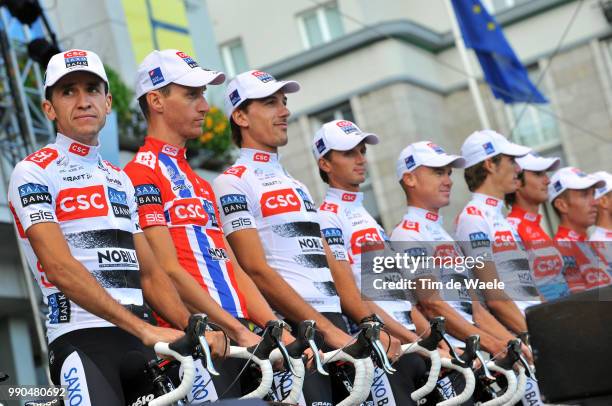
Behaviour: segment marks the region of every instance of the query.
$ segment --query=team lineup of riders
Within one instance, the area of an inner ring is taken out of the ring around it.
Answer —
[[[156,359],[157,343],[182,342],[195,314],[204,314],[214,328],[202,329],[200,347],[209,347],[215,366],[205,357],[195,359],[195,384],[184,400],[188,405],[244,396],[260,384],[244,358],[229,356],[235,347],[264,348],[268,333],[295,353],[302,369],[301,352],[308,368],[293,402],[308,406],[337,405],[362,381],[367,385],[367,397],[351,404],[394,405],[440,404],[470,388],[465,404],[490,401],[494,404],[541,404],[527,334],[525,311],[529,306],[612,284],[611,254],[604,242],[612,240],[612,175],[606,172],[587,174],[574,167],[559,168],[560,158],[543,157],[491,130],[476,131],[465,139],[458,156],[429,141],[412,142],[398,154],[395,173],[406,200],[405,213],[389,236],[365,208],[361,185],[366,181],[367,149],[379,143],[379,137],[344,119],[325,123],[315,132],[311,147],[323,182],[329,185],[323,203],[317,206],[307,187],[284,170],[277,151],[289,141],[287,95],[301,90],[296,81],[280,81],[262,70],[240,73],[228,83],[224,100],[233,140],[241,152],[236,162],[209,184],[192,169],[186,157],[186,142],[199,136],[209,106],[204,95],[207,87],[225,83],[225,74],[201,68],[191,56],[174,49],[150,52],[138,67],[135,94],[147,124],[147,138],[123,170],[103,159],[99,152],[99,134],[111,109],[112,97],[102,62],[94,52],[75,49],[54,55],[47,65],[42,110],[57,129],[57,140],[27,157],[14,168],[9,185],[9,203],[26,257],[48,307],[47,330],[50,375],[55,385],[79,385],[65,403],[87,405],[142,405],[152,400],[157,388],[141,366]],[[460,282],[455,289],[419,289],[389,292],[378,298],[362,292],[366,252],[379,242],[401,248],[412,257],[482,257],[482,266],[463,271],[449,265],[420,270],[410,276],[444,282],[471,278],[484,282],[503,281],[505,288],[466,289]],[[472,198],[454,220],[453,234],[445,230],[440,210],[450,204],[453,170],[462,170]],[[349,365],[327,362],[329,374],[321,374],[320,354],[340,349],[360,362],[374,352],[377,364],[366,378]],[[490,369],[503,375],[502,363],[482,360],[475,346],[494,360],[508,360],[507,386],[516,378],[527,389],[498,396]],[[287,400],[285,385],[292,380],[279,360],[266,400]],[[552,239],[541,227],[540,208],[549,201],[561,223]],[[302,344],[303,326],[316,327],[316,341],[319,346]],[[174,364],[163,371],[178,386],[184,371]],[[364,350],[352,346],[356,335],[373,344]],[[479,371],[477,386],[459,367]],[[426,383],[431,386],[429,394],[414,395]],[[595,227],[589,239],[586,230]]]

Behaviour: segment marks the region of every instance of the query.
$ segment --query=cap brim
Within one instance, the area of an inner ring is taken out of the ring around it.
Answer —
[[[221,84],[225,82],[225,74],[222,72],[214,71],[210,71],[202,69],[193,69],[192,71],[171,82],[181,85],[191,87],[199,87],[209,85],[217,85]]]
[[[572,179],[572,181],[567,183],[566,189],[570,189],[579,190],[587,189],[592,187],[599,188],[605,186],[605,182],[591,176],[587,176],[582,178]]]
[[[500,146],[500,153],[511,156],[518,157],[524,156],[531,152],[531,148],[530,148],[513,143],[509,142],[507,144]]]
[[[366,144],[375,145],[379,143],[379,139],[377,135],[372,133],[366,133],[362,132],[362,133],[347,135],[342,138],[342,142],[339,144],[331,144],[330,142],[329,149],[332,150],[343,151],[347,151],[353,148],[365,140]]]
[[[294,81],[278,81],[275,83],[273,83],[268,86],[263,86],[256,92],[252,94],[248,94],[244,99],[255,99],[264,98],[274,94],[281,90],[286,94],[290,93],[294,93],[300,90],[300,84]]]
[[[466,163],[465,159],[460,156],[448,154],[433,156],[425,162],[422,163],[421,166],[433,167],[436,168],[443,167],[449,165],[454,168],[464,168]]]
[[[523,163],[518,160],[517,159],[517,163],[522,170],[533,171],[539,172],[542,171],[554,171],[558,169],[561,163],[560,158],[554,158],[534,157],[534,161],[527,163]]]
[[[61,75],[56,78],[51,82],[47,83],[45,83],[44,87],[45,91],[48,87],[50,87],[54,85],[60,80],[64,77],[72,73],[77,72],[87,72],[96,75],[106,83],[108,84],[109,83],[107,77],[100,75],[100,73],[86,66],[77,66],[79,67],[75,67],[69,71],[65,72]]]

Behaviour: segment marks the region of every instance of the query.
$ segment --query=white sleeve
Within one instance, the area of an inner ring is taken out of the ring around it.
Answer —
[[[48,172],[35,164],[25,161],[21,161],[15,168],[11,176],[8,195],[10,206],[18,226],[23,233],[32,225],[45,222],[58,222],[55,212],[55,199],[57,195],[57,190]]]
[[[471,214],[464,210],[459,216],[456,229],[456,240],[461,247],[463,252],[466,256],[477,257],[481,257],[487,261],[493,261],[492,248],[492,244],[495,237],[491,235],[491,231],[489,226],[482,214],[478,210]]]
[[[239,177],[232,174],[224,173],[217,177],[213,184],[214,191],[216,196],[220,214],[220,218],[224,233],[227,236],[236,231],[244,229],[252,229],[256,228],[256,224],[254,215],[255,203],[249,193],[249,189],[248,185],[244,179],[244,173]]]
[[[347,248],[344,242],[350,240],[349,232],[343,229],[341,220],[337,215],[331,212],[319,209],[318,213],[322,236],[325,240],[330,248],[336,260],[344,261],[348,261],[348,257]]]

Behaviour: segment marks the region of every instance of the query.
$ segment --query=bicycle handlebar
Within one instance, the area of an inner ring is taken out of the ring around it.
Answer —
[[[391,366],[379,339],[380,331],[383,325],[380,321],[365,321],[360,324],[360,331],[355,342],[345,348],[328,352],[323,355],[324,363],[328,363],[334,361],[343,361],[352,363],[355,368],[355,376],[352,389],[348,397],[341,401],[337,406],[346,406],[360,404],[365,401],[369,394],[374,377],[374,363],[370,356],[373,349],[375,355],[378,359],[385,370],[390,374],[396,371]]]
[[[304,320],[298,326],[298,330],[296,336],[296,340],[286,347],[294,373],[294,377],[290,393],[282,401],[291,404],[298,404],[305,376],[305,367],[302,359],[302,355],[305,350],[309,348],[312,350],[315,363],[318,372],[324,375],[329,375],[322,367],[322,363],[319,353],[318,345],[316,341],[320,341],[316,335],[316,322],[312,320]],[[279,349],[275,349],[270,355],[270,360],[274,362],[282,357],[282,355]]]
[[[427,381],[424,386],[415,390],[411,394],[411,398],[416,402],[434,390],[436,386],[441,367],[441,362],[439,353],[437,349],[439,342],[444,340],[445,326],[445,321],[444,317],[435,317],[430,322],[431,330],[429,336],[419,342],[402,345],[402,354],[418,352],[425,356],[429,357],[431,361],[431,366]]]
[[[183,376],[180,385],[173,390],[159,397],[154,399],[149,402],[149,406],[164,406],[169,405],[182,399],[187,396],[193,385],[195,377],[195,368],[193,359],[191,355],[183,355],[171,348],[172,344],[161,342],[155,344],[154,349],[157,354],[172,356],[174,358],[179,361],[183,369]]]
[[[521,400],[525,393],[526,386],[527,380],[527,376],[525,370],[522,366],[518,366],[518,370],[517,389],[508,403],[513,405],[517,403]]]
[[[458,365],[452,360],[442,357],[441,362],[442,367],[460,372],[465,377],[465,388],[460,394],[445,400],[437,404],[437,406],[451,406],[460,405],[470,399],[475,389],[476,382],[474,374],[471,368]]]
[[[512,369],[506,369],[500,366],[495,362],[489,361],[487,365],[489,369],[495,372],[498,372],[504,375],[507,381],[507,387],[505,392],[500,396],[496,398],[490,400],[481,404],[481,406],[499,406],[509,404],[508,402],[513,396],[516,391],[517,387],[517,378]]]
[[[289,370],[295,375],[294,366],[281,339],[283,329],[289,327],[286,323],[280,320],[272,320],[267,323],[262,336],[262,340],[256,345],[247,348],[236,346],[230,346],[229,357],[243,359],[253,362],[258,365],[261,371],[262,380],[257,388],[252,392],[241,397],[241,399],[262,398],[266,396],[272,386],[273,380],[273,371],[270,359],[272,351],[276,348],[288,366]]]

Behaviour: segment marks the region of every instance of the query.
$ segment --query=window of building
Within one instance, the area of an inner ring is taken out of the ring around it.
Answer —
[[[344,31],[340,14],[336,3],[330,3],[307,11],[302,13],[297,16],[298,24],[304,47],[307,49],[329,42],[343,35]]]
[[[225,44],[220,47],[225,71],[229,78],[236,76],[237,74],[248,70],[249,66],[247,62],[246,55],[241,39],[238,39]]]
[[[522,145],[528,146],[539,151],[546,151],[558,147],[561,143],[559,131],[559,126],[553,110],[551,104],[533,104],[515,103],[505,106],[506,112],[511,128],[514,128],[512,136],[513,141]],[[532,83],[536,84],[540,75],[540,71],[537,65],[528,68],[528,72]],[[545,81],[543,79],[538,86],[539,90],[546,95]]]
[[[324,123],[335,120],[347,120],[355,122],[354,116],[349,102],[347,101],[321,112],[315,114],[311,116],[311,124],[314,131],[317,131]],[[364,196],[364,206],[371,216],[380,224],[382,224],[380,213],[373,188],[372,181],[368,170],[368,172],[364,183],[360,185],[360,189]]]

